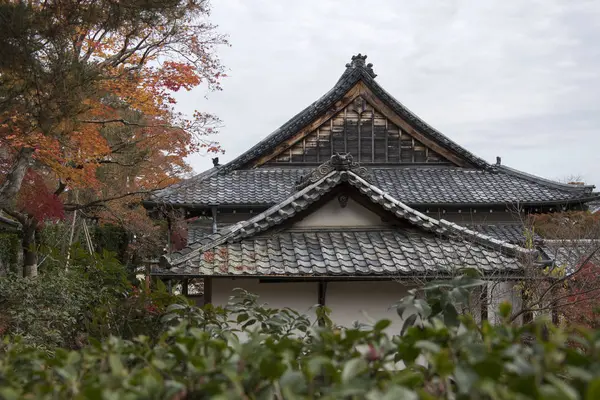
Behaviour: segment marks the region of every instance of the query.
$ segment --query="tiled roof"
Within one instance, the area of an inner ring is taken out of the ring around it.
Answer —
[[[515,244],[524,245],[529,234],[526,227],[518,223],[513,224],[469,224],[467,227],[478,232],[500,240]],[[541,241],[541,237],[535,233],[533,233],[533,242],[537,243]]]
[[[516,258],[507,256],[498,251],[489,249],[481,245],[457,239],[445,238],[438,235],[417,230],[326,230],[322,231],[288,231],[263,236],[259,235],[233,242],[220,244],[196,256],[187,263],[174,266],[168,273],[217,276],[222,275],[293,276],[401,276],[451,273],[459,268],[479,268],[485,273],[519,271],[520,265]]]
[[[568,272],[573,272],[582,262],[587,260],[596,265],[600,265],[600,251],[597,250],[600,248],[600,240],[590,239],[579,239],[577,240],[544,240],[540,247],[544,259],[553,261],[556,266],[562,267],[566,267]]]
[[[420,229],[423,237],[419,239],[403,230],[390,231],[382,242],[378,244],[382,253],[396,254],[394,260],[399,261],[397,273],[401,272],[403,261],[409,260],[408,253],[414,253],[420,255],[431,254],[415,265],[429,265],[430,261],[452,250],[458,252],[471,262],[479,262],[481,266],[503,271],[515,269],[521,257],[533,257],[536,253],[444,220],[437,220],[427,216],[405,205],[355,173],[356,169],[341,170],[321,167],[317,170],[322,172],[320,179],[311,174],[315,181],[296,192],[277,205],[247,221],[240,222],[207,237],[181,251],[161,259],[162,267],[171,267],[171,271],[193,271],[197,274],[199,263],[214,263],[215,251],[221,251],[221,257],[229,259],[229,253],[231,249],[234,263],[231,267],[238,271],[240,267],[247,267],[254,271],[258,271],[257,258],[252,266],[236,264],[237,257],[243,262],[249,261],[248,256],[257,250],[269,252],[269,245],[274,246],[280,243],[279,251],[283,251],[280,241],[285,239],[284,235],[274,241],[258,238],[262,233],[305,210],[338,185],[346,184],[363,194],[371,201],[401,219],[410,223],[414,229]],[[307,249],[297,248],[317,257],[324,249],[316,247]],[[363,240],[359,246],[347,247],[346,251],[353,254],[368,244]],[[331,273],[337,264],[325,265],[325,273]],[[279,266],[273,264],[272,274],[277,275]],[[465,246],[474,248],[474,253],[464,252]],[[273,257],[277,257],[278,247],[272,247]],[[350,268],[347,264],[341,273],[350,273]],[[374,262],[374,274],[378,273],[378,264]],[[213,274],[220,274],[218,270],[211,269]],[[389,256],[381,256],[385,259],[389,261]],[[264,272],[267,264],[261,266]],[[329,235],[337,235],[332,230]],[[230,272],[228,263],[226,271]]]
[[[591,187],[579,187],[550,183],[544,180],[536,181],[529,176],[522,176],[503,169],[482,170],[472,169],[416,166],[414,167],[380,168],[368,168],[372,173],[374,182],[381,190],[403,202],[414,206],[431,204],[458,205],[462,204],[485,205],[514,203],[527,204],[549,203],[560,204],[570,201],[589,199],[594,196]],[[293,192],[296,181],[311,170],[299,168],[260,168],[218,173],[203,179],[191,179],[165,190],[151,201],[158,203],[202,206],[213,205],[256,205],[271,206],[284,200]]]

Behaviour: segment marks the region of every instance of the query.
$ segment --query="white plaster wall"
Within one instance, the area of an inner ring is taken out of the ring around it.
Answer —
[[[385,224],[381,219],[381,217],[353,200],[349,199],[346,207],[341,207],[337,197],[330,201],[301,220],[294,224],[294,227],[298,227],[302,228],[309,227],[363,227],[384,226]]]
[[[498,311],[499,305],[505,301],[511,303],[512,307],[512,313],[514,314],[520,310],[522,304],[521,291],[516,281],[491,281],[487,283],[488,320],[493,323],[499,323],[500,319]],[[521,318],[517,318],[517,322],[521,322]]]
[[[415,287],[407,283],[392,281],[344,281],[342,282],[329,282],[327,287],[326,304],[332,311],[331,318],[338,325],[349,327],[356,321],[367,323],[372,323],[384,318],[393,321],[387,331],[391,334],[399,333],[402,325],[402,321],[394,309],[389,307],[406,295],[408,290]]]
[[[238,279],[230,278],[213,278],[212,289],[212,304],[220,306],[225,306],[232,295],[235,288],[241,288],[259,296],[259,303],[267,303],[270,308],[280,308],[289,307],[301,313],[309,315],[312,320],[316,319],[315,313],[312,308],[318,303],[318,283],[314,282],[292,282],[260,283],[258,279],[252,279],[242,278]]]

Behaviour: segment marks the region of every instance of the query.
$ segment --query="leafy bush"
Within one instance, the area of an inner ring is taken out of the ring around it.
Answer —
[[[404,318],[403,336],[389,331],[390,320],[383,320],[370,327],[346,329],[334,327],[325,308],[317,311],[321,325],[290,309],[275,310],[261,305],[255,296],[239,292],[225,309],[208,306],[202,309],[182,304],[172,304],[162,318],[164,332],[156,342],[144,335],[130,340],[113,337],[101,342],[90,339],[91,344],[78,351],[59,350],[51,355],[26,345],[21,341],[4,341],[0,363],[0,396],[6,399],[28,398],[129,399],[297,399],[305,398],[352,399],[600,399],[600,332],[579,329],[568,332],[550,326],[543,317],[526,326],[476,324],[471,316],[458,314],[457,306],[478,282],[475,278],[461,277],[453,281],[428,285],[424,300],[415,291],[398,303],[398,311]],[[500,311],[506,318],[510,313],[510,306],[503,304]]]
[[[160,314],[169,304],[181,300],[167,294],[164,288],[147,294],[130,284],[127,279],[125,268],[108,252],[91,255],[76,246],[72,251],[69,267],[65,268],[66,261],[57,254],[48,254],[51,261],[47,261],[41,274],[36,279],[24,278],[13,275],[0,278],[0,334],[21,336],[22,342],[52,352],[56,347],[79,348],[86,345],[88,337],[103,338],[114,335],[127,339],[143,333],[155,338],[161,333]]]
[[[4,268],[4,271],[0,266],[0,274],[11,269],[11,267],[15,266],[17,262],[17,255],[20,250],[20,244],[19,235],[15,233],[0,232],[0,262]]]

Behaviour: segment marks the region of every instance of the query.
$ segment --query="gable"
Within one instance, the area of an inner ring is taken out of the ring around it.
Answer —
[[[330,109],[324,115],[334,115],[311,132],[300,135],[289,143],[288,147],[280,148],[270,156],[267,165],[293,163],[300,163],[313,164],[327,161],[334,153],[351,153],[356,161],[362,164],[449,163],[447,159],[411,135],[406,130],[401,128],[380,112],[362,96],[358,95],[347,105],[340,110]]]
[[[320,207],[292,225],[292,228],[341,228],[346,227],[359,228],[381,227],[386,225],[380,216],[357,202],[353,199],[346,196],[344,201],[342,197],[331,199]]]

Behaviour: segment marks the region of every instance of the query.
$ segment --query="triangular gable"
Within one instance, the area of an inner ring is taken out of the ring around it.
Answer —
[[[323,114],[328,118],[314,130],[303,130],[269,154],[254,161],[253,166],[268,164],[282,165],[287,163],[302,164],[320,163],[329,159],[335,153],[351,153],[360,164],[451,163],[448,159],[420,141],[406,129],[402,128],[368,102],[364,96],[359,94],[345,107],[340,110],[333,108]],[[405,126],[409,126],[407,122],[393,114],[395,121],[402,121]],[[367,89],[359,84],[360,92],[366,93]]]
[[[402,147],[402,133],[405,133],[406,159],[413,160],[412,152],[417,160],[423,160],[422,152],[426,151],[425,160],[437,161],[438,157],[458,166],[465,167],[490,168],[487,162],[471,153],[426,123],[414,114],[388,93],[376,82],[371,64],[365,64],[366,56],[358,55],[352,57],[352,62],[346,65],[346,70],[334,87],[323,96],[291,119],[266,138],[235,159],[219,168],[222,173],[242,168],[254,168],[272,160],[274,155],[278,155],[303,138],[308,136],[359,97],[367,102],[379,115],[377,121],[383,121],[383,117],[399,128],[398,132],[400,144]],[[382,152],[388,151],[388,163],[395,158],[389,146],[384,146]],[[325,154],[321,154],[315,163],[326,161]],[[383,146],[374,146],[379,150]],[[410,152],[408,141],[410,135]]]
[[[346,185],[362,195],[372,203],[414,227],[429,233],[448,237],[459,238],[493,250],[510,257],[535,256],[537,252],[524,249],[519,246],[495,239],[448,221],[431,218],[411,208],[382,191],[370,182],[371,178],[367,169],[352,161],[352,157],[348,155],[334,155],[331,159],[297,182],[297,191],[284,201],[249,220],[235,224],[223,231],[210,236],[169,257],[163,256],[160,263],[167,267],[186,263],[209,250],[226,243],[234,243],[260,234],[277,226],[282,226],[285,222],[310,209],[325,195],[341,185]]]

